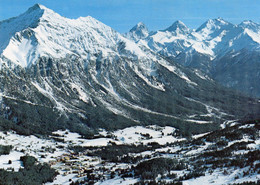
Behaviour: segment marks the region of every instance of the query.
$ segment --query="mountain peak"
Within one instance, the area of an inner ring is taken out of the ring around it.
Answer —
[[[47,9],[47,8],[42,5],[38,4],[35,4],[35,5],[31,7],[24,13],[16,17],[11,18],[0,22],[0,44],[1,42],[0,49],[0,53],[2,53],[3,49],[7,46],[11,38],[12,37],[18,32],[19,32],[28,28],[36,28],[39,23],[44,13]]]
[[[61,58],[72,53],[78,55],[86,55],[91,52],[95,52],[101,48],[106,47],[109,51],[116,42],[119,36],[114,30],[95,19],[89,16],[87,17],[81,17],[77,19],[70,19],[63,17],[51,10],[40,4],[35,4],[24,13],[11,19],[0,22],[0,56],[1,54],[14,63],[23,67],[26,67],[34,63],[38,57],[47,56],[52,56],[56,58]]]
[[[59,15],[52,10],[47,8],[44,6],[40,4],[35,4],[27,10],[27,11],[16,17],[11,18],[0,22],[0,24],[11,24],[13,23],[16,28],[21,26],[22,27],[33,27],[37,26],[35,25],[36,21],[38,23],[42,17],[47,15],[50,17],[54,15],[59,16]],[[21,24],[22,22],[23,24],[23,25]],[[10,28],[10,25],[9,26]]]
[[[164,30],[164,31],[175,32],[179,32],[186,33],[190,31],[190,29],[182,22],[178,20],[176,21],[169,27]]]
[[[134,26],[126,35],[126,37],[135,41],[137,41],[146,37],[149,35],[149,31],[145,24],[142,22],[140,22]]]
[[[140,22],[136,25],[139,27],[145,27],[145,24],[142,22]]]
[[[244,21],[238,25],[240,27],[249,29],[255,32],[259,32],[260,30],[260,24],[258,24],[250,20],[246,20]]]
[[[85,22],[99,23],[101,23],[101,22],[94,18],[90,16],[85,16],[87,17],[80,17],[75,20],[79,20]]]
[[[229,23],[222,18],[223,17],[217,17],[219,18],[212,19],[216,24],[216,22],[222,24],[227,24]]]
[[[253,22],[254,21],[248,20],[244,20],[244,21],[239,24],[243,24],[246,25],[257,24]]]
[[[224,18],[218,17],[220,18],[210,19],[207,21],[206,22],[207,25],[211,25],[220,26],[228,25],[232,24],[228,22],[223,19]]]
[[[38,13],[39,15],[43,15],[43,13],[48,13],[46,12],[50,13],[54,13],[54,11],[48,8],[43,5],[39,4],[36,4],[31,7],[24,13],[22,15],[30,14],[34,13],[36,14]]]
[[[220,18],[213,19],[209,19],[199,27],[196,31],[197,32],[199,32],[206,29],[207,30],[211,30],[211,32],[215,30],[225,29],[229,29],[234,27],[234,25],[226,21],[222,18],[218,17]]]
[[[148,28],[146,26],[143,22],[140,22],[134,26],[130,31],[131,32],[141,31],[144,32],[148,32]]]
[[[48,9],[46,7],[42,5],[37,3],[37,4],[34,5],[27,10],[31,10],[32,12],[32,10],[43,9]]]

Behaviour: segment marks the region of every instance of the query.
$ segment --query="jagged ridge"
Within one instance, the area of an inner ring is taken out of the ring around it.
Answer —
[[[4,48],[1,57],[1,78],[2,106],[1,113],[2,117],[11,120],[16,124],[12,127],[26,128],[26,132],[39,132],[52,131],[62,127],[86,134],[86,128],[102,128],[112,129],[135,125],[157,124],[162,125],[173,125],[183,130],[191,132],[201,132],[214,129],[226,119],[234,119],[242,117],[248,113],[256,114],[259,110],[259,102],[253,99],[242,96],[234,92],[221,87],[208,78],[197,73],[192,72],[156,54],[143,45],[134,43],[104,24],[91,17],[72,19],[64,18],[41,5],[35,5],[22,15],[7,21],[1,22],[0,33],[4,30],[1,24],[12,25],[22,17],[32,18],[31,15],[40,15],[34,16],[36,24],[28,25],[22,30],[18,29],[16,33],[10,32],[11,37],[8,45],[0,45]]]
[[[147,37],[137,40],[138,36],[133,40],[147,47],[160,54],[178,62],[183,65],[200,70],[209,75],[214,79],[226,86],[236,89],[253,96],[260,96],[260,90],[256,82],[260,80],[259,77],[258,72],[260,64],[256,56],[259,55],[260,41],[259,32],[260,34],[260,28],[259,24],[249,21],[243,21],[240,25],[235,25],[226,21],[221,18],[210,19],[204,23],[196,30],[191,30],[181,22],[177,21],[167,29],[150,33]],[[237,72],[236,76],[233,72]]]

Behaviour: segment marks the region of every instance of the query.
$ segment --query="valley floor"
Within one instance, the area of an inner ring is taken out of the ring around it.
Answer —
[[[10,171],[17,171],[24,166],[20,159],[21,156],[27,155],[35,157],[41,163],[47,163],[59,173],[52,182],[46,184],[93,184],[100,185],[123,184],[181,184],[185,185],[210,184],[242,184],[248,182],[257,184],[260,180],[260,140],[259,123],[252,123],[248,124],[238,124],[216,131],[199,135],[195,135],[190,138],[186,138],[182,137],[178,130],[172,127],[164,127],[152,126],[144,127],[138,126],[112,132],[102,130],[93,138],[82,138],[79,134],[68,131],[57,131],[47,138],[41,138],[34,136],[22,136],[12,132],[0,132],[0,146],[13,146],[9,154],[0,155],[0,168]]]

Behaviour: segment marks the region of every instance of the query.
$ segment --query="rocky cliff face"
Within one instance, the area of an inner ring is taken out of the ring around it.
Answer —
[[[192,132],[200,132],[213,129],[225,120],[241,118],[249,113],[255,114],[259,112],[259,101],[245,97],[228,89],[218,86],[214,81],[198,72],[193,72],[155,53],[142,44],[136,43],[127,39],[117,32],[92,17],[69,19],[62,17],[48,8],[37,4],[20,16],[0,22],[0,49],[1,55],[0,59],[1,67],[0,73],[1,107],[1,119],[11,120],[10,126],[25,133],[35,132],[42,133],[62,128],[67,128],[84,134],[91,128],[101,128],[112,129],[135,125],[146,125],[150,124],[167,125],[173,125],[183,130],[188,130]],[[177,23],[165,31],[179,30],[184,27],[181,23]],[[181,32],[177,34],[185,34]]]

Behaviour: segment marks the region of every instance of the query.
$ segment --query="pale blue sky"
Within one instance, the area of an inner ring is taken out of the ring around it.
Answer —
[[[163,29],[169,26],[177,20],[180,20],[186,24],[189,28],[197,28],[208,19],[221,17],[230,22],[237,24],[245,20],[251,20],[258,23],[260,22],[260,0],[0,0],[0,20],[6,19],[20,14],[26,11],[30,7],[37,3],[43,4],[43,5],[68,18],[76,18],[82,16],[91,16],[110,26],[120,32],[126,32],[137,23],[141,21],[145,23],[150,30],[156,30]]]

